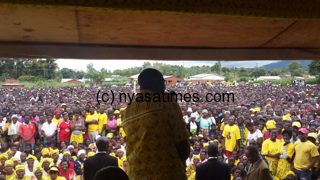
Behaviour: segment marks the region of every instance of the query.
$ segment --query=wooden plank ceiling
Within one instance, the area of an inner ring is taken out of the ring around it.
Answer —
[[[152,13],[146,13],[111,11],[73,10],[60,8],[18,7],[10,7],[0,6],[0,57],[46,58],[50,57],[54,58],[103,59],[134,59],[189,60],[224,60],[307,59],[320,59],[320,21],[313,20],[280,19],[225,16]]]

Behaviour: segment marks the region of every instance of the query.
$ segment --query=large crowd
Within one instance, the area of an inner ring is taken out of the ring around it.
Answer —
[[[199,102],[188,102],[178,99],[186,127],[189,133],[190,154],[185,163],[187,179],[191,180],[195,179],[197,166],[208,161],[207,145],[214,144],[219,147],[218,160],[229,165],[231,170],[230,175],[233,180],[245,180],[250,164],[246,155],[246,146],[257,146],[263,159],[268,165],[270,172],[275,180],[293,180],[297,179],[318,180],[320,173],[319,139],[320,121],[320,112],[319,85],[298,84],[286,85],[274,85],[270,83],[252,84],[233,86],[217,84],[213,85],[198,83],[190,83],[186,85],[174,85],[165,87],[168,92],[199,94]],[[37,88],[17,88],[0,90],[0,132],[1,152],[0,179],[12,180],[17,179],[56,180],[65,179],[70,180],[83,179],[83,164],[86,159],[96,154],[97,148],[95,143],[98,138],[104,136],[108,138],[109,144],[108,154],[118,159],[118,167],[127,173],[131,165],[127,160],[126,144],[131,136],[126,136],[126,132],[122,126],[121,114],[127,107],[128,102],[120,99],[119,93],[133,93],[133,87],[39,87]],[[234,93],[234,101],[206,102],[205,97],[207,93],[224,93],[222,92]],[[96,99],[98,90],[108,93],[112,90],[116,92],[113,105]],[[165,149],[168,147],[157,147]]]

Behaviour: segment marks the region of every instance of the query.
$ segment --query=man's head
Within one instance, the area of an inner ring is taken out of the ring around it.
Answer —
[[[260,157],[258,149],[256,146],[248,146],[245,151],[245,154],[248,159],[248,162],[249,160],[252,164],[253,163],[260,159]]]
[[[109,148],[109,142],[107,138],[105,137],[101,137],[97,139],[96,143],[97,149],[98,147],[98,151],[107,151]]]
[[[216,157],[218,153],[218,146],[214,144],[211,144],[207,147],[208,151],[208,157]]]
[[[147,90],[147,89],[158,93],[162,93],[165,89],[165,82],[163,78],[163,76],[158,70],[150,68],[148,68],[141,72],[138,78],[138,81],[140,86],[140,90]]]

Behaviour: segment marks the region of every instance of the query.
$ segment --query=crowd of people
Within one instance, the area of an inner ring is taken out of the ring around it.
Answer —
[[[275,180],[315,180],[320,179],[319,132],[320,128],[319,85],[292,86],[288,85],[252,84],[233,86],[209,86],[205,83],[196,85],[190,84],[183,86],[166,86],[168,92],[199,94],[199,102],[187,102],[178,98],[179,107],[169,107],[170,116],[173,120],[181,113],[187,134],[190,152],[184,166],[184,174],[189,180],[198,179],[204,179],[199,169],[211,159],[215,158],[224,165],[229,174],[230,179],[237,180],[253,180],[258,178],[252,167],[257,161],[264,161],[269,172],[263,177],[268,179],[268,175]],[[49,87],[29,88],[0,89],[0,96],[0,134],[1,150],[0,180],[17,179],[56,180],[65,179],[69,180],[84,179],[84,162],[98,152],[96,140],[102,137],[108,138],[108,148],[105,153],[116,158],[119,168],[129,175],[134,171],[136,179],[148,179],[137,168],[141,162],[147,163],[150,168],[145,170],[155,174],[158,168],[170,169],[176,162],[170,165],[166,165],[160,154],[153,154],[159,161],[163,161],[163,167],[154,167],[149,159],[150,154],[146,154],[141,149],[149,152],[160,148],[165,155],[170,151],[169,138],[147,139],[149,146],[143,147],[136,146],[134,151],[126,146],[133,145],[136,138],[132,131],[143,134],[137,126],[130,129],[123,125],[122,113],[130,106],[116,93],[113,105],[102,101],[96,102],[97,91],[107,92],[133,93],[132,87]],[[234,101],[207,102],[204,97],[208,93],[222,93],[227,92],[234,94]],[[173,127],[178,127],[177,123],[167,122],[161,122],[161,114],[154,127],[155,131],[167,131],[160,123],[171,123],[172,131],[184,131]],[[175,141],[179,142],[183,137],[174,136]],[[171,136],[168,129],[167,136]],[[141,153],[134,157],[134,153]],[[127,114],[125,120],[129,118]]]

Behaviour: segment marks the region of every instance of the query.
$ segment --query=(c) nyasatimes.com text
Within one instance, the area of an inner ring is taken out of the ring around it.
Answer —
[[[130,93],[119,93],[119,98],[120,102],[127,102],[129,106],[130,105],[134,99],[138,102],[172,102],[174,101],[179,102],[177,101],[184,102],[182,101],[189,102],[198,102],[200,101],[199,94],[197,93],[189,94],[191,93],[185,93],[184,95],[180,93],[167,93],[163,92],[165,93],[136,93],[138,94]],[[205,99],[203,99],[203,101],[210,102],[214,101],[217,102],[224,101],[230,102],[230,98],[233,103],[234,101],[234,94],[232,93],[208,93],[205,95]],[[100,104],[100,100],[101,101],[105,103],[109,103],[113,104],[114,100],[114,93],[112,90],[110,94],[107,93],[101,93],[101,98],[99,98],[100,92],[100,91],[98,91],[97,98],[98,103]],[[112,98],[109,98],[109,94],[111,97]]]

